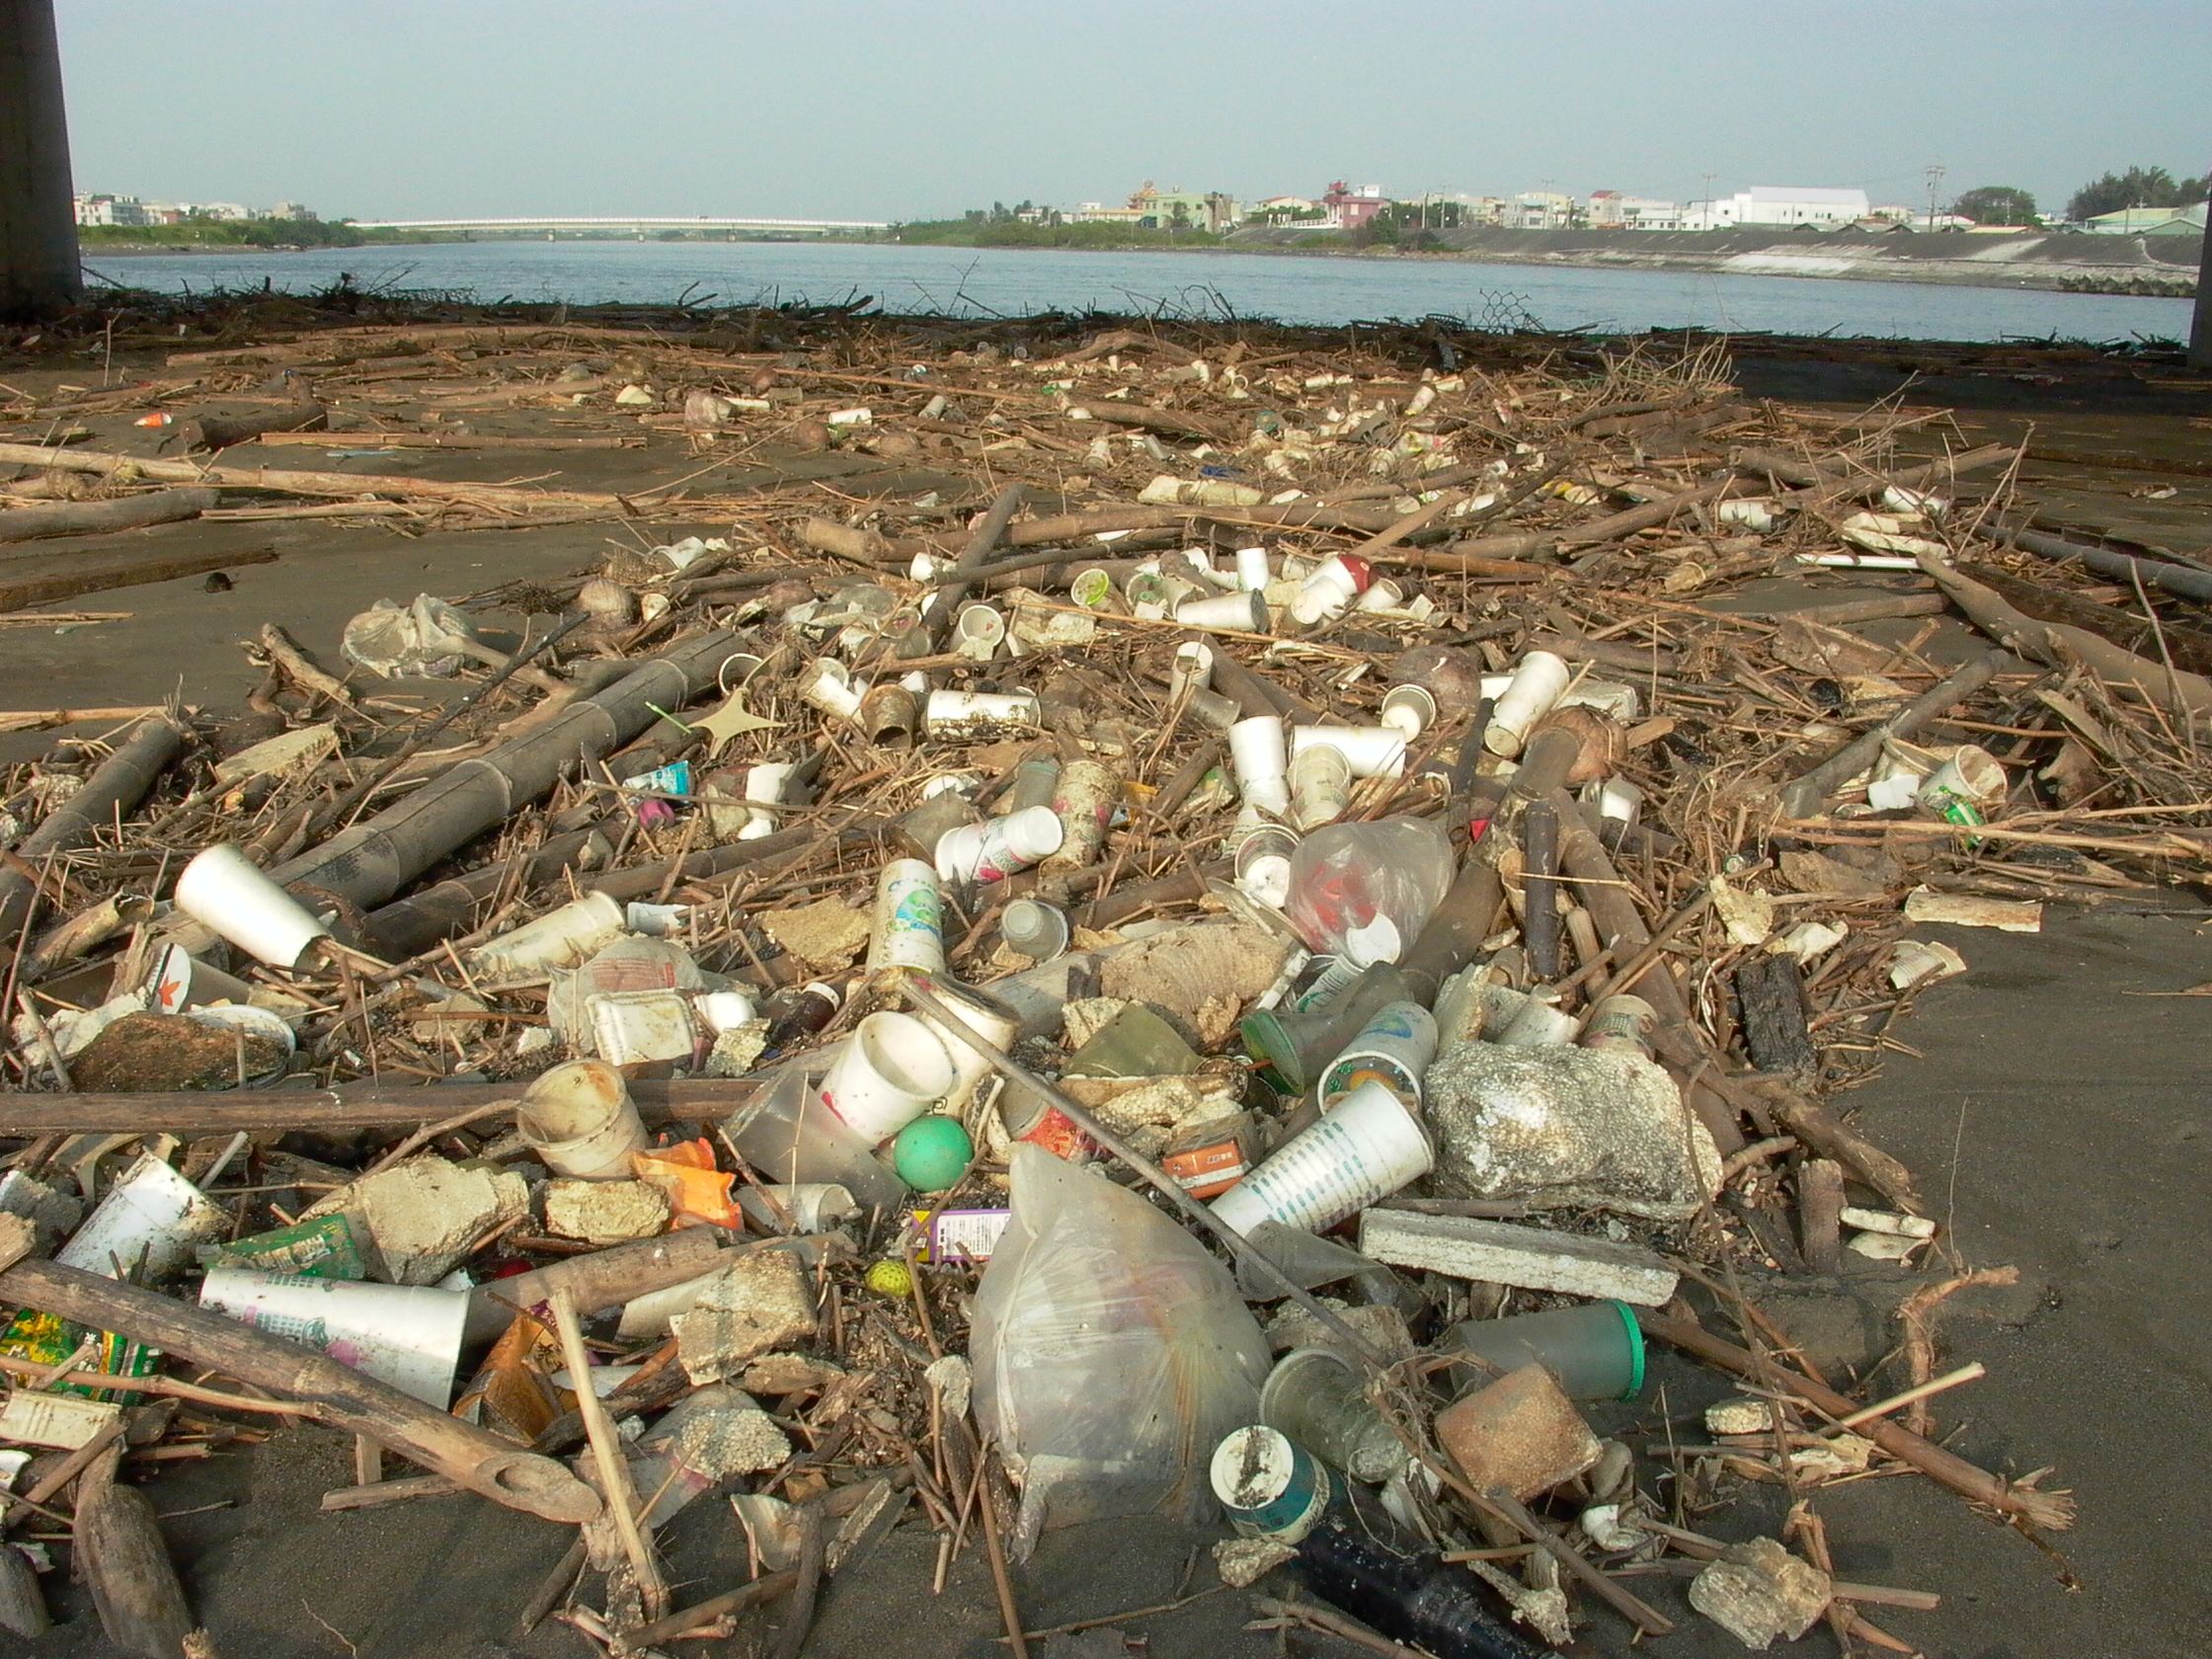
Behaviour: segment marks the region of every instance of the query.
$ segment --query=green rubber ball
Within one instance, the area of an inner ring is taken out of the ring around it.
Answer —
[[[957,1118],[932,1113],[909,1122],[897,1137],[893,1148],[894,1163],[900,1177],[917,1192],[937,1192],[953,1186],[963,1175],[975,1156],[972,1139]]]

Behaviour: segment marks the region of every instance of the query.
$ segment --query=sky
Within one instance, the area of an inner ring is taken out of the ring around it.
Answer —
[[[999,201],[1117,201],[1143,182],[1238,196],[1314,195],[1338,177],[1393,195],[1611,189],[1683,200],[1762,185],[1862,186],[1876,201],[1926,204],[1929,163],[1944,165],[1943,196],[1983,184],[2026,187],[2052,212],[2086,180],[2138,163],[2195,176],[2212,167],[2205,71],[2212,65],[2212,5],[2202,0],[57,0],[77,189],[171,200],[306,203],[327,218],[640,214],[921,219]]]

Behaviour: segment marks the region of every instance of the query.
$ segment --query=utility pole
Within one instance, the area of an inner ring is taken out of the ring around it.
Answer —
[[[1714,184],[1717,174],[1710,172],[1706,172],[1702,175],[1705,191],[1703,222],[1699,229],[1710,230],[1715,228]]]
[[[2199,277],[2197,284],[2187,361],[2192,368],[2212,369],[2212,219],[2208,221],[2201,245]]]
[[[52,0],[0,0],[0,318],[30,319],[75,304],[82,292],[60,65]]]
[[[1946,172],[1945,166],[1939,162],[1933,162],[1927,168],[1929,202],[1927,227],[1930,232],[1935,231],[1939,191]]]

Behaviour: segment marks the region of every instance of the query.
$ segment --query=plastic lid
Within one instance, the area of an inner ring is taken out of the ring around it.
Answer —
[[[1303,1077],[1296,1044],[1276,1012],[1263,1010],[1248,1015],[1239,1023],[1238,1030],[1251,1057],[1255,1060],[1271,1066],[1295,1087],[1301,1084]]]
[[[1621,1318],[1626,1328],[1631,1358],[1631,1376],[1627,1387],[1620,1397],[1624,1400],[1633,1399],[1639,1393],[1645,1380],[1646,1360],[1642,1331],[1631,1308],[1622,1302],[1614,1301],[1610,1304]]]

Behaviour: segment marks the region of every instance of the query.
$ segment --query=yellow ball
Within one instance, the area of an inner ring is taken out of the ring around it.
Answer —
[[[904,1262],[893,1260],[882,1260],[872,1265],[867,1272],[864,1283],[867,1289],[882,1295],[903,1298],[910,1296],[912,1291],[912,1277]]]

